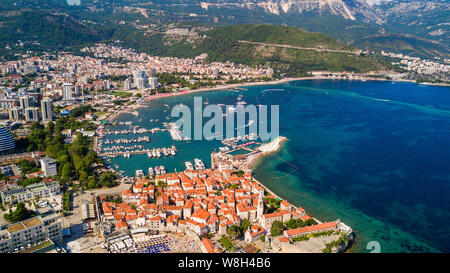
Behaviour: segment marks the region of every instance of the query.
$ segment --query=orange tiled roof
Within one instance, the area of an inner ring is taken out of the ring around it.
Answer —
[[[215,250],[214,245],[210,239],[206,238],[202,240],[202,243],[208,253],[215,253]]]
[[[324,223],[316,225],[310,226],[294,229],[287,230],[285,231],[288,236],[305,233],[308,232],[320,231],[321,230],[330,228],[334,228],[336,227],[336,223],[334,222],[326,222],[328,223]]]

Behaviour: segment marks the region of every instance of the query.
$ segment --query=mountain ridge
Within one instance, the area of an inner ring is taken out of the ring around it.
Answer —
[[[370,50],[392,50],[396,53],[412,54],[412,56],[430,58],[435,57],[450,58],[450,51],[448,47],[450,43],[450,24],[446,20],[450,15],[448,4],[442,0],[423,1],[409,0],[375,1],[353,0],[210,0],[154,0],[150,2],[143,0],[82,0],[81,5],[70,6],[65,1],[53,0],[4,0],[0,9],[0,30],[7,33],[0,33],[0,46],[13,42],[14,38],[23,39],[25,35],[14,33],[18,23],[13,22],[27,19],[11,16],[14,12],[40,13],[41,17],[36,20],[45,26],[45,20],[58,15],[67,17],[73,30],[62,34],[67,35],[84,36],[82,28],[86,26],[87,40],[96,40],[121,24],[129,24],[138,29],[147,28],[151,25],[161,25],[181,21],[217,26],[252,23],[257,24],[266,23],[299,27],[311,32],[320,32],[351,45]],[[370,40],[378,41],[377,46],[372,46]],[[427,43],[434,50],[425,50]],[[270,7],[276,8],[277,12],[270,12]],[[408,47],[395,46],[404,43]],[[59,43],[49,36],[50,41]],[[67,26],[60,26],[63,31]],[[382,36],[383,43],[379,43]]]

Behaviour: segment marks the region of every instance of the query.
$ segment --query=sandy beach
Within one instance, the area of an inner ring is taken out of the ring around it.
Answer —
[[[226,85],[222,85],[215,87],[211,88],[211,87],[196,89],[187,91],[183,91],[168,93],[160,93],[153,95],[149,95],[142,98],[142,102],[128,107],[116,113],[109,117],[109,122],[115,119],[123,113],[128,113],[136,110],[142,107],[146,107],[145,103],[150,101],[162,98],[182,95],[202,92],[209,91],[229,89],[249,86],[266,85],[270,85],[283,83],[292,81],[314,79],[321,79],[318,77],[302,77],[300,78],[287,78],[279,80],[266,82],[267,81],[259,82],[243,83]]]
[[[317,77],[308,77],[286,78],[278,80],[270,81],[264,81],[234,84],[222,85],[214,87],[209,87],[183,91],[168,93],[160,93],[153,95],[147,95],[142,98],[140,103],[130,106],[116,113],[109,117],[109,122],[117,118],[123,113],[128,113],[136,110],[142,107],[146,107],[145,103],[154,100],[162,98],[182,95],[202,92],[209,91],[230,89],[237,88],[241,88],[249,86],[273,85],[285,83],[293,81],[308,80],[332,80],[334,79],[339,80],[372,81],[383,81],[406,82],[410,82],[420,84],[428,85],[449,86],[448,84],[419,83],[413,80],[393,80],[382,78],[377,78],[365,77],[353,79],[345,79],[329,77],[319,76]]]

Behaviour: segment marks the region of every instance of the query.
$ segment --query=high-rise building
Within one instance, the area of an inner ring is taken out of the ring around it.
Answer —
[[[75,87],[73,88],[75,96],[77,96],[81,95],[82,91],[81,85],[77,85],[79,84],[73,86]]]
[[[135,85],[137,89],[144,89],[146,88],[145,79],[141,78],[139,78],[135,80]]]
[[[158,87],[158,78],[154,77],[149,77],[148,79],[149,87],[152,89],[157,89]]]
[[[10,150],[15,148],[15,143],[14,138],[7,128],[3,126],[1,127],[0,128],[0,152],[2,152]]]
[[[124,90],[128,90],[132,89],[133,85],[132,87],[132,80],[129,78],[127,78],[124,82],[123,90],[124,88]]]
[[[146,77],[147,79],[146,72],[144,71],[136,71],[133,73],[134,83],[134,84],[137,89],[142,89],[146,88]]]
[[[27,121],[39,121],[39,112],[37,107],[30,107],[26,109],[25,108],[24,114],[26,122]]]
[[[69,83],[65,83],[64,85],[63,83],[62,92],[63,100],[72,100],[73,98],[73,84]]]
[[[22,108],[22,110],[24,110],[30,107],[31,105],[31,97],[29,96],[23,96],[19,98],[20,108]]]
[[[13,107],[15,108],[10,108],[9,111],[9,119],[12,121],[19,121],[21,118],[21,112],[20,114],[21,109],[18,107]]]
[[[45,121],[51,121],[53,117],[52,110],[52,100],[48,99],[45,99],[41,101],[41,103],[42,119]]]
[[[145,71],[141,70],[133,72],[133,75],[134,79],[141,78],[146,78],[147,76]]]

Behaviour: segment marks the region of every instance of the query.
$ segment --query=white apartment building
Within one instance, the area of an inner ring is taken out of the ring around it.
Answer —
[[[38,197],[43,198],[54,196],[60,194],[60,187],[58,182],[54,182],[48,183],[41,182],[41,183],[32,184],[24,188],[8,190],[0,192],[0,194],[2,201],[5,206],[10,203],[13,204],[20,202],[26,202],[34,199]]]
[[[20,108],[22,108],[22,110],[24,110],[30,107],[32,103],[31,101],[31,97],[27,96],[23,96],[19,98],[19,99]]]
[[[21,119],[21,115],[20,108],[18,107],[13,107],[15,108],[10,108],[9,111],[9,119],[12,121],[19,121]]]
[[[33,122],[39,121],[39,112],[37,107],[28,107],[30,108],[26,108],[24,112],[25,114],[25,120],[28,121],[35,121]]]
[[[73,88],[74,90],[73,84],[69,83],[64,83],[62,87],[62,94],[63,100],[72,100],[73,98]]]
[[[59,216],[52,212],[27,219],[23,221],[8,225],[5,229],[0,231],[0,253],[6,253],[23,250],[37,244],[49,239],[55,243],[62,244],[62,225]]]
[[[148,80],[149,87],[152,89],[157,89],[159,86],[158,82],[158,78],[154,77],[149,77]]]
[[[57,165],[54,159],[46,157],[40,160],[41,165],[41,169],[43,170],[46,177],[53,176],[57,174]]]

